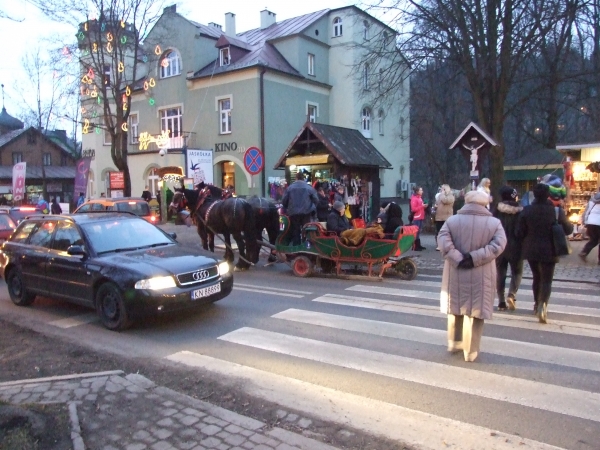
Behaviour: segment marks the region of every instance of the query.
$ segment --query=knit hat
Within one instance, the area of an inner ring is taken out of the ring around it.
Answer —
[[[562,179],[556,175],[552,174],[546,174],[540,182],[548,186],[549,190],[549,197],[555,200],[560,200],[565,198],[567,193],[566,188],[563,183]]]
[[[533,193],[536,200],[540,201],[544,201],[549,198],[550,190],[548,184],[540,183],[533,188]]]
[[[466,203],[473,203],[481,205],[486,207],[489,203],[489,195],[482,191],[476,191],[470,191],[465,194],[464,198]]]
[[[344,203],[339,201],[335,201],[333,204],[333,209],[337,210],[337,211],[341,212],[345,210],[345,206]]]
[[[509,186],[502,186],[500,190],[500,194],[503,201],[515,201],[518,194],[517,190]]]

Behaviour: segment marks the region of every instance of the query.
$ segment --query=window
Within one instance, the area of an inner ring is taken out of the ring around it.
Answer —
[[[363,21],[363,38],[364,40],[368,40],[369,38],[369,26],[370,28],[368,21],[364,20],[366,21]]]
[[[43,222],[31,235],[29,243],[33,246],[37,246],[49,248],[53,232],[56,224],[52,221]]]
[[[111,80],[112,70],[110,65],[104,65],[103,68],[103,77],[104,85],[106,86],[110,86],[111,84]]]
[[[108,146],[110,146],[112,141],[112,138],[110,133],[109,130],[105,128],[103,131],[103,145]]]
[[[369,64],[365,64],[364,68],[363,69],[363,88],[366,90],[370,89],[369,88]]]
[[[181,60],[178,52],[174,50],[171,50],[165,53],[161,61],[160,78],[166,78],[178,75],[181,73]]]
[[[333,21],[333,36],[336,37],[342,36],[342,20],[340,17],[336,17]]]
[[[383,110],[379,110],[378,115],[378,130],[380,135],[384,135],[384,114]]]
[[[51,166],[51,153],[43,153],[43,165],[46,166]]]
[[[361,130],[363,135],[367,138],[371,138],[371,112],[370,108],[366,107],[365,106],[362,110],[361,125]]]
[[[383,86],[384,72],[382,68],[379,69],[378,87],[380,91],[383,89]]]
[[[52,249],[66,252],[68,248],[72,245],[83,245],[83,241],[79,232],[74,224],[67,222],[59,222],[54,239],[52,245]]]
[[[177,107],[178,108],[173,108],[165,109],[160,111],[161,123],[161,131],[169,131],[169,138],[177,137],[181,136],[181,129],[182,119],[181,108]]]
[[[401,117],[400,120],[400,139],[405,139],[404,129],[405,127],[405,122],[406,122],[404,117]]]
[[[315,74],[314,68],[315,56],[314,54],[308,53],[308,75],[310,75],[314,76]]]
[[[130,143],[133,144],[138,144],[139,142],[139,123],[138,114],[131,113],[129,117],[129,125]]]
[[[231,61],[230,60],[230,49],[231,48],[228,47],[220,49],[220,65],[223,66],[229,65]]]
[[[231,133],[231,98],[226,98],[219,100],[219,106],[220,128],[220,134],[226,134]]]
[[[314,104],[308,104],[307,107],[307,113],[308,121],[312,123],[315,123],[318,116],[318,106]]]
[[[18,163],[23,162],[23,154],[20,152],[14,152],[12,153],[12,157],[13,165],[14,165]]]

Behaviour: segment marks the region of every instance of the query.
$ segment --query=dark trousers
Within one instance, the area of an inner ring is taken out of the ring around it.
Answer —
[[[582,254],[588,255],[592,250],[595,246],[599,245],[600,237],[600,226],[591,224],[586,226],[586,230],[589,240],[585,245],[582,250]],[[599,246],[598,253],[598,260],[600,264],[600,246]]]
[[[555,266],[555,262],[546,262],[532,261],[528,260],[528,261],[533,277],[532,285],[535,305],[543,303],[547,304],[551,294],[551,288]]]
[[[307,214],[290,215],[290,237],[292,245],[300,245],[301,241],[301,233],[302,227],[306,224],[310,222],[311,218],[311,213]]]
[[[505,300],[505,295],[506,277],[509,264],[510,265],[511,273],[511,280],[509,288],[508,296],[515,298],[522,280],[524,263],[522,259],[516,261],[514,260],[510,260],[502,255],[496,259],[497,277],[497,294],[499,299],[499,303],[503,303]]]

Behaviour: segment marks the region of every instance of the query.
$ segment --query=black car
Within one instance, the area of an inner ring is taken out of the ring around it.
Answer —
[[[133,214],[107,212],[72,215],[42,215],[25,219],[0,249],[0,276],[6,280],[11,301],[20,306],[30,305],[37,295],[57,298],[95,308],[104,326],[112,330],[126,329],[134,319],[148,315],[179,310],[217,301],[227,296],[233,288],[233,275],[226,261],[219,262],[177,242],[173,236]]]

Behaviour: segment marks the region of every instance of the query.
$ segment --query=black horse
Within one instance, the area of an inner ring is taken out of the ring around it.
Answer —
[[[263,197],[253,196],[247,199],[248,203],[252,206],[254,214],[257,233],[261,241],[263,230],[266,230],[270,244],[275,245],[276,240],[279,233],[280,226],[279,221],[279,209],[277,204],[273,200]],[[276,252],[272,249],[269,255],[268,262],[276,262]]]
[[[234,259],[230,236],[233,235],[234,239],[237,244],[240,255],[236,268],[240,270],[247,270],[250,264],[258,261],[260,247],[257,240],[259,236],[256,234],[254,213],[250,204],[243,199],[237,198],[230,198],[223,200],[218,197],[213,199],[210,189],[206,187],[200,191],[185,189],[177,189],[170,207],[177,210],[184,198],[187,200],[191,213],[197,226],[198,233],[202,241],[203,248],[214,253],[214,234],[222,234],[226,246],[225,259],[232,263]]]

